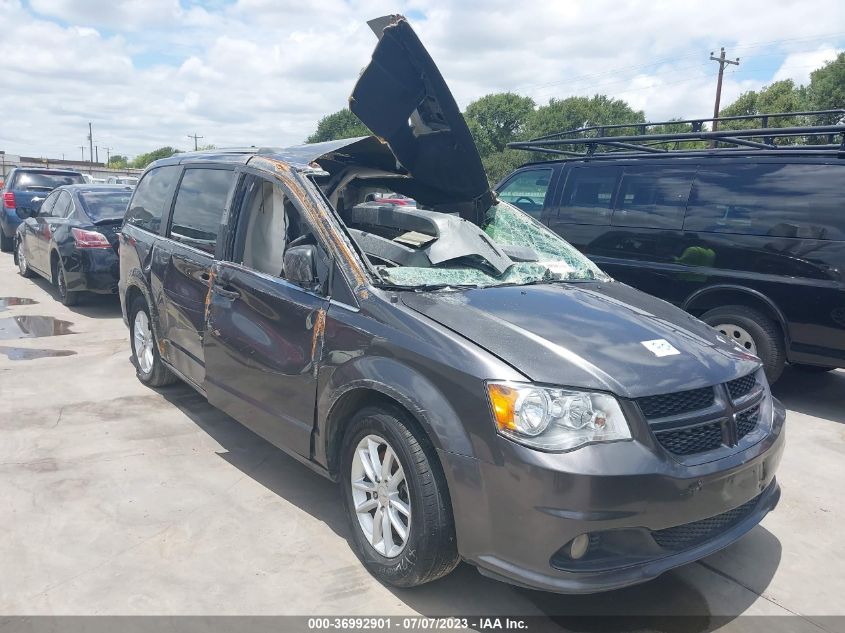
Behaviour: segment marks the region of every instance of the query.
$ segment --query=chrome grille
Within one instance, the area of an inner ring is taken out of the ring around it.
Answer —
[[[661,547],[668,550],[677,551],[691,547],[704,542],[716,536],[746,518],[754,509],[759,499],[757,497],[744,504],[727,512],[709,518],[678,526],[652,532],[655,542]]]

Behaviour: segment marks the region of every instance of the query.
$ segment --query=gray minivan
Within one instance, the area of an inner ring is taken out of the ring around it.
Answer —
[[[364,565],[379,579],[400,586],[415,586],[445,575],[464,559],[488,576],[525,586],[564,592],[594,592],[641,582],[727,546],[754,527],[779,501],[775,474],[784,446],[784,409],[772,396],[757,357],[673,306],[612,280],[568,243],[518,209],[492,195],[466,124],[438,70],[404,18],[395,15],[371,23],[380,40],[350,99],[351,108],[377,136],[286,148],[185,153],[151,164],[135,189],[120,236],[120,295],[138,378],[152,387],[182,379],[231,416],[317,472],[339,483],[351,526],[351,543]],[[415,199],[417,206],[380,203],[376,195],[390,192]]]

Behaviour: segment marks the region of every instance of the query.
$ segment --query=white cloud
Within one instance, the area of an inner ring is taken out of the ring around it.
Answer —
[[[629,0],[624,3],[607,0],[515,3],[511,0],[324,0],[318,4],[293,0],[240,0],[201,7],[176,0],[30,0],[31,12],[18,0],[0,0],[0,52],[4,61],[0,93],[0,148],[10,153],[78,156],[91,120],[99,144],[132,155],[164,145],[188,148],[187,134],[197,132],[216,145],[281,145],[300,142],[313,130],[319,117],[344,106],[359,72],[367,62],[376,39],[364,22],[372,17],[398,11],[426,16],[412,22],[462,105],[489,92],[515,90],[544,103],[550,98],[601,93],[623,98],[651,118],[709,115],[712,111],[716,65],[706,57],[724,44],[730,55],[743,57],[743,64],[726,75],[723,103],[784,75],[804,82],[812,66],[829,59],[845,38],[819,38],[819,22],[793,19],[796,12],[826,15],[824,25],[845,24],[845,3],[835,0],[776,4],[755,0],[738,6],[725,0],[684,2]],[[765,55],[787,55],[778,71],[752,75]],[[730,15],[730,19],[710,20],[710,15]]]
[[[815,50],[804,52],[792,53],[787,56],[780,67],[775,73],[773,77],[773,81],[778,81],[786,79],[791,79],[797,84],[805,84],[809,81],[811,72],[821,66],[826,62],[832,61],[837,57],[838,51],[831,46],[824,46]]]

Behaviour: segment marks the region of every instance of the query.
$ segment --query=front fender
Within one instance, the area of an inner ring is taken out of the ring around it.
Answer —
[[[418,371],[393,358],[363,356],[351,360],[335,368],[318,395],[316,438],[314,445],[314,459],[328,468],[332,443],[341,436],[346,418],[341,419],[335,414],[340,403],[355,390],[369,390],[394,400],[411,413],[427,434],[435,448],[462,455],[475,456],[472,443],[459,416],[440,389],[430,380]]]

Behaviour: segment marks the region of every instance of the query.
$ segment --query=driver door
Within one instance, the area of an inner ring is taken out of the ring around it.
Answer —
[[[207,323],[203,346],[206,364],[205,389],[209,401],[264,438],[283,449],[308,457],[316,403],[317,370],[322,342],[322,330],[329,301],[322,290],[302,287],[286,279],[284,254],[292,242],[317,244],[300,210],[301,205],[286,187],[257,175],[246,174],[241,178],[229,225],[235,236],[223,257],[215,263],[211,272],[211,287],[206,316]],[[323,255],[325,271],[329,268]]]

